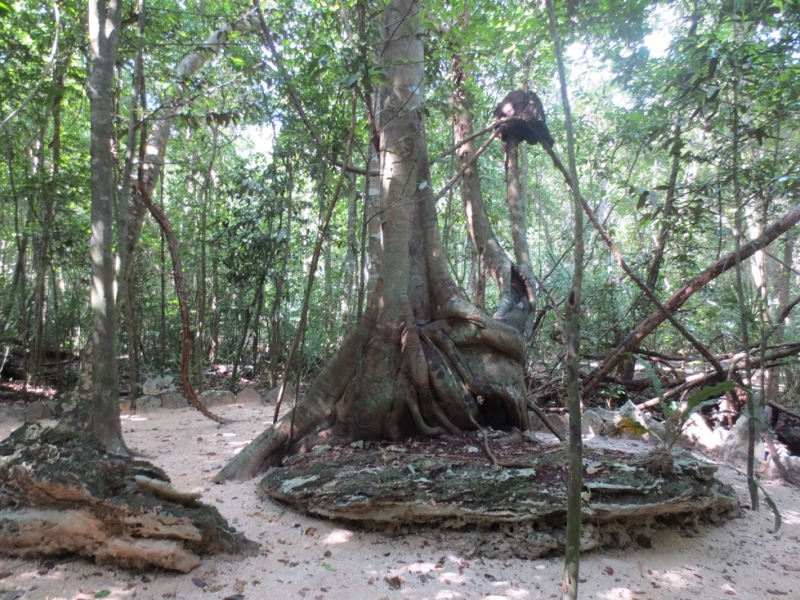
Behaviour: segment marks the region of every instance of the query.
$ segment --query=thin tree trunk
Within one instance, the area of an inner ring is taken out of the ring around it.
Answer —
[[[133,80],[129,109],[128,132],[122,181],[124,186],[130,181],[135,162],[134,152],[137,148],[136,137],[137,129],[140,133],[139,152],[139,161],[144,157],[146,140],[145,128],[140,124],[142,112],[146,109],[146,99],[143,64],[144,32],[147,17],[145,0],[138,0],[137,36]],[[141,395],[140,358],[140,349],[138,338],[133,270],[133,260],[125,256],[126,244],[120,244],[118,249],[120,270],[118,278],[119,287],[118,295],[124,317],[126,336],[128,347],[128,375],[133,399]],[[118,240],[125,240],[128,226],[127,211],[123,201],[117,209],[118,223]],[[123,186],[123,191],[127,193],[127,188]]]
[[[348,198],[347,209],[347,223],[346,246],[344,272],[342,290],[342,301],[340,311],[340,318],[345,330],[349,330],[350,325],[353,321],[355,306],[355,286],[358,262],[357,209],[357,197],[355,189],[355,174],[348,174],[348,178],[346,194]]]
[[[683,144],[681,138],[681,125],[677,123],[674,127],[674,134],[670,153],[672,160],[666,200],[662,213],[662,226],[659,236],[657,246],[654,252],[654,258],[648,276],[646,284],[651,291],[655,291],[658,280],[666,246],[670,233],[673,229],[672,216],[674,212],[674,204],[677,192],[677,180],[680,168],[680,151]]]
[[[241,334],[234,359],[231,377],[228,386],[228,390],[235,391],[237,383],[239,368],[251,323],[254,314],[263,297],[263,289],[267,273],[266,267],[261,273],[254,291],[253,299],[246,312]]]
[[[673,314],[694,294],[718,276],[736,266],[737,260],[743,261],[751,257],[756,252],[765,248],[800,221],[800,205],[792,209],[778,221],[764,231],[760,237],[742,245],[738,253],[732,252],[705,269],[682,285],[663,305],[667,312]],[[624,340],[622,340],[606,358],[601,366],[591,373],[589,379],[583,386],[582,392],[584,396],[590,394],[611,372],[627,354],[633,350],[666,319],[662,311],[657,310],[637,325]]]
[[[560,37],[552,0],[547,0],[551,34],[553,40],[557,62],[561,93],[561,100],[564,112],[570,175],[573,183],[572,187],[574,230],[573,278],[565,309],[565,356],[569,418],[569,472],[565,563],[561,597],[567,600],[576,600],[578,595],[580,554],[582,469],[581,394],[579,374],[580,353],[581,299],[583,272],[583,213],[574,148],[575,144]]]
[[[29,238],[27,225],[30,218],[30,211],[28,211],[25,226],[20,226],[20,214],[19,198],[17,194],[14,175],[12,153],[9,145],[9,151],[7,160],[8,168],[9,185],[14,204],[14,237],[17,250],[17,258],[13,272],[11,285],[6,292],[5,299],[0,320],[0,334],[5,334],[15,302],[22,308],[24,299],[17,293],[22,289],[25,276],[26,257]]]
[[[212,288],[211,307],[212,315],[210,329],[209,362],[213,364],[219,359],[220,331],[220,313],[218,300],[219,296],[219,259],[215,250],[212,255],[211,265],[212,269]]]
[[[181,349],[180,376],[183,389],[191,405],[208,418],[222,424],[226,423],[227,421],[209,411],[199,400],[190,379],[191,350],[192,346],[191,319],[187,296],[185,281],[183,276],[177,241],[170,223],[165,214],[146,194],[142,198],[146,206],[158,223],[166,237],[173,265],[173,278],[176,295],[178,299],[181,322]]]
[[[57,190],[56,178],[58,174],[58,165],[55,161],[60,161],[60,137],[61,121],[60,114],[62,93],[57,93],[52,106],[53,126],[53,162],[49,184],[42,190],[43,194],[40,223],[40,233],[38,244],[35,244],[34,261],[33,322],[32,338],[26,368],[26,379],[29,384],[37,385],[41,383],[41,373],[43,366],[45,349],[44,345],[45,325],[47,314],[47,293],[46,289],[47,275],[50,257],[50,248],[54,218],[54,196]],[[45,169],[44,152],[37,169],[43,174]],[[59,78],[63,81],[63,76],[57,72],[54,78],[54,85],[58,85]]]
[[[275,288],[274,296],[270,305],[269,364],[269,380],[271,389],[277,386],[280,374],[280,362],[283,352],[283,343],[281,329],[282,319],[281,314],[284,292],[289,266],[293,211],[294,172],[292,160],[288,158],[283,160],[286,173],[286,182],[279,227],[284,233],[284,239],[280,256],[281,264],[274,282]]]
[[[740,149],[739,106],[738,101],[739,83],[735,57],[733,63],[734,76],[733,80],[732,143],[732,176],[734,199],[736,208],[734,232],[735,246],[735,267],[737,296],[740,314],[740,322],[746,379],[749,388],[746,392],[746,406],[748,415],[747,426],[748,435],[747,452],[747,478],[751,510],[759,511],[759,493],[754,471],[755,455],[756,421],[755,401],[753,394],[752,370],[750,361],[749,312],[745,296],[742,268],[741,246],[744,224],[744,208],[739,179],[739,155]],[[738,25],[734,24],[734,28],[738,35]]]
[[[309,307],[311,293],[313,289],[316,271],[319,259],[329,228],[334,209],[342,191],[346,177],[346,169],[345,165],[349,164],[356,127],[356,106],[354,101],[352,106],[351,119],[351,125],[341,169],[335,190],[320,224],[319,233],[314,249],[311,260],[308,279],[301,309],[301,314],[295,337],[286,359],[281,379],[274,416],[274,420],[277,421],[287,382],[290,369],[305,330]]]
[[[208,198],[213,182],[215,165],[218,149],[218,140],[219,128],[215,123],[212,127],[212,153],[205,174],[201,190],[200,227],[200,255],[198,281],[196,292],[196,307],[194,354],[195,361],[194,370],[198,389],[202,391],[204,379],[203,374],[203,364],[206,356],[205,347],[205,324],[207,304],[207,287],[206,283],[207,275],[207,238]]]
[[[774,312],[775,316],[773,320],[774,325],[775,345],[783,344],[786,326],[784,320],[779,318],[790,304],[790,294],[794,253],[796,234],[790,232],[785,239],[781,261],[778,267],[777,281],[774,286],[777,290],[777,304]],[[777,401],[780,379],[780,368],[771,369],[770,376],[765,397],[767,401]]]
[[[460,51],[454,51],[452,60],[454,85],[453,102],[456,112],[454,118],[454,141],[457,148],[457,155],[462,173],[461,192],[468,224],[473,243],[483,268],[492,276],[499,290],[499,296],[495,318],[503,318],[514,310],[519,300],[512,289],[512,280],[514,276],[511,262],[498,240],[488,217],[481,187],[477,162],[474,162],[475,146],[470,137],[473,133],[472,98],[463,84],[467,75]]]
[[[264,285],[261,285],[258,290],[258,301],[254,318],[253,327],[252,350],[252,360],[253,370],[252,379],[258,378],[259,372],[259,353],[260,341],[261,319],[265,302]]]
[[[181,100],[189,89],[187,84],[197,72],[220,51],[232,33],[246,34],[259,24],[251,9],[244,17],[223,25],[216,30],[203,42],[197,45],[193,51],[184,56],[175,69],[175,82],[169,87],[170,93],[163,101],[161,107],[154,116],[152,129],[146,145],[146,151],[141,161],[137,181],[132,192],[127,198],[127,208],[125,236],[119,243],[121,264],[121,272],[126,273],[133,259],[140,236],[144,218],[148,209],[146,200],[152,197],[157,183],[162,173],[165,162],[165,154],[174,122],[181,110],[182,105]]]
[[[167,301],[166,297],[167,283],[166,244],[166,238],[163,229],[159,229],[160,237],[160,267],[159,271],[160,289],[159,351],[161,372],[163,377],[167,361],[167,322],[166,315]],[[163,193],[165,173],[161,176],[160,203],[160,209],[164,211],[163,198]]]

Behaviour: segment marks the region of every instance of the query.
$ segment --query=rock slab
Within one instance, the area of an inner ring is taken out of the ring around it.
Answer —
[[[467,548],[461,550],[472,556],[534,558],[554,551],[563,552],[566,512],[567,450],[561,448],[525,457],[525,468],[493,468],[480,451],[443,451],[434,444],[426,451],[408,451],[400,447],[334,449],[295,457],[289,466],[271,469],[259,484],[262,490],[270,497],[307,514],[344,521],[370,529],[406,532],[425,527],[442,527],[466,531]],[[617,546],[639,543],[643,536],[653,536],[665,524],[681,528],[695,528],[700,521],[718,522],[738,514],[738,499],[733,489],[720,483],[714,478],[715,467],[686,456],[675,458],[674,475],[663,477],[651,474],[633,454],[590,450],[585,453],[585,478],[583,551],[608,545]]]
[[[201,503],[198,495],[174,490],[163,470],[147,462],[108,454],[97,449],[90,438],[42,427],[29,422],[0,443],[0,553],[22,557],[73,554],[124,567],[141,569],[153,567],[188,572],[200,564],[200,556],[208,554],[239,556],[256,554],[258,546],[231,528],[215,508]]]
[[[201,403],[207,408],[208,408],[233,404],[236,402],[236,396],[230,390],[209,390],[202,393],[199,398]]]

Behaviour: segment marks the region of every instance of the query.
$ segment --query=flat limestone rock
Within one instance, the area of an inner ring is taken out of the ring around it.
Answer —
[[[198,494],[175,490],[161,469],[147,462],[108,454],[94,447],[90,439],[28,423],[0,442],[0,553],[24,557],[74,554],[129,568],[156,567],[187,572],[200,565],[200,555],[221,554],[233,557],[256,554],[258,546],[230,527],[215,508],[201,503]]]
[[[525,468],[502,468],[491,466],[481,448],[481,441],[467,438],[456,443],[435,441],[404,446],[373,446],[369,449],[340,448],[294,457],[289,466],[271,469],[259,484],[263,493],[304,513],[357,524],[369,529],[401,533],[433,527],[463,531],[461,551],[469,555],[532,558],[563,549],[566,518],[567,448],[501,449],[508,455],[501,459],[527,463]],[[733,489],[718,482],[714,477],[715,467],[686,456],[676,457],[672,474],[657,476],[638,464],[642,459],[629,453],[584,449],[583,551],[602,546],[623,546],[635,544],[650,548],[656,531],[671,526],[694,531],[701,521],[718,522],[738,515],[738,499]]]

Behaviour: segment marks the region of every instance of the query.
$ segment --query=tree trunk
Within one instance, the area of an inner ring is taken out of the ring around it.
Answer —
[[[88,9],[90,43],[92,59],[88,85],[91,116],[91,217],[92,227],[91,242],[92,282],[91,301],[93,320],[90,348],[91,372],[91,389],[81,394],[75,394],[61,419],[60,426],[69,430],[83,431],[93,434],[108,452],[128,454],[122,437],[119,408],[118,367],[116,341],[115,272],[112,252],[113,212],[116,192],[113,94],[114,73],[121,18],[120,5],[114,0],[90,0]]]
[[[133,79],[129,108],[129,119],[122,182],[128,182],[133,172],[137,157],[141,162],[146,150],[146,129],[140,124],[142,112],[146,109],[146,95],[143,62],[145,24],[148,19],[145,0],[137,0],[137,32]],[[141,395],[142,390],[140,372],[140,349],[136,314],[135,291],[133,272],[134,265],[133,260],[123,256],[124,252],[120,244],[118,266],[122,269],[118,276],[118,298],[125,325],[128,360],[128,376],[131,397],[135,399]],[[117,240],[125,240],[128,222],[126,208],[118,197],[117,215],[118,221]],[[138,145],[138,156],[134,155]],[[140,136],[137,145],[137,132]]]
[[[280,363],[283,356],[282,323],[283,319],[281,314],[284,296],[284,287],[286,283],[289,265],[292,226],[294,175],[292,159],[284,159],[284,165],[286,172],[285,196],[282,201],[282,211],[280,221],[280,227],[284,234],[280,255],[281,264],[275,279],[275,291],[270,307],[269,375],[270,389],[278,385],[281,371]]]
[[[579,374],[581,325],[581,302],[584,261],[583,212],[575,152],[575,143],[561,41],[553,0],[547,0],[550,29],[556,56],[567,142],[569,172],[572,180],[571,191],[574,223],[573,238],[574,251],[573,258],[573,277],[565,304],[564,326],[565,342],[565,365],[567,388],[567,402],[569,414],[569,482],[567,488],[567,516],[565,560],[562,584],[562,600],[578,600],[580,549],[581,543],[583,455],[581,417],[581,391]]]
[[[415,433],[433,436],[476,428],[484,424],[505,428],[529,428],[523,377],[524,343],[520,331],[487,316],[463,297],[450,277],[442,247],[429,171],[422,106],[424,63],[420,8],[416,0],[391,0],[384,9],[382,61],[390,82],[381,89],[380,132],[381,163],[380,270],[369,292],[368,306],[356,330],[351,332],[296,406],[243,450],[214,479],[246,479],[281,461],[284,455],[323,440],[327,443],[342,443],[365,439],[396,439]]]
[[[354,174],[348,174],[348,179],[346,192],[348,200],[347,207],[347,223],[346,246],[344,271],[341,295],[340,317],[345,329],[349,329],[351,323],[355,321],[355,317],[356,295],[355,284],[357,280],[358,256],[358,239],[356,227],[357,219],[357,196],[355,190],[355,178]]]
[[[259,277],[254,292],[253,299],[245,314],[245,319],[242,328],[241,335],[234,358],[231,377],[228,385],[228,389],[235,392],[238,379],[238,373],[250,327],[250,324],[254,314],[258,310],[263,298],[263,289],[267,273],[266,267]]]
[[[483,197],[477,164],[474,160],[475,148],[473,141],[468,141],[473,132],[472,98],[463,84],[466,77],[466,70],[461,52],[454,52],[452,61],[454,86],[453,101],[456,112],[454,119],[454,142],[458,148],[457,155],[462,173],[461,192],[469,229],[473,244],[478,254],[482,274],[489,273],[494,280],[500,292],[495,315],[495,319],[511,319],[523,322],[522,332],[533,307],[531,295],[519,269],[513,265],[498,240],[490,222]],[[517,308],[522,303],[522,310]]]
[[[200,199],[201,203],[199,220],[200,238],[200,262],[198,276],[198,283],[196,291],[196,308],[194,350],[194,371],[197,388],[201,391],[204,381],[203,366],[206,355],[205,348],[205,324],[207,305],[207,288],[206,284],[207,258],[207,239],[208,199],[211,188],[214,183],[214,171],[218,148],[218,124],[212,124],[212,152],[209,164],[205,170]]]

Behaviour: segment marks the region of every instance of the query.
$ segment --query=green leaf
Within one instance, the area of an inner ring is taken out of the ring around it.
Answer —
[[[94,594],[93,598],[104,598],[110,595],[111,593],[109,590],[105,589]]]
[[[615,424],[615,428],[619,431],[625,431],[637,436],[642,436],[650,431],[645,426],[630,418],[626,417],[621,419]]]
[[[686,408],[681,415],[681,429],[690,416],[699,410],[716,402],[716,398],[721,395],[735,389],[738,385],[731,381],[725,381],[712,386],[703,387],[696,391],[686,400]]]
[[[319,563],[322,567],[331,572],[335,572],[337,569],[332,566],[326,562],[324,561],[320,561]]]
[[[660,380],[649,362],[633,353],[634,359],[642,365],[648,376],[658,397],[663,410],[665,409],[664,396],[664,391],[662,386]]]

